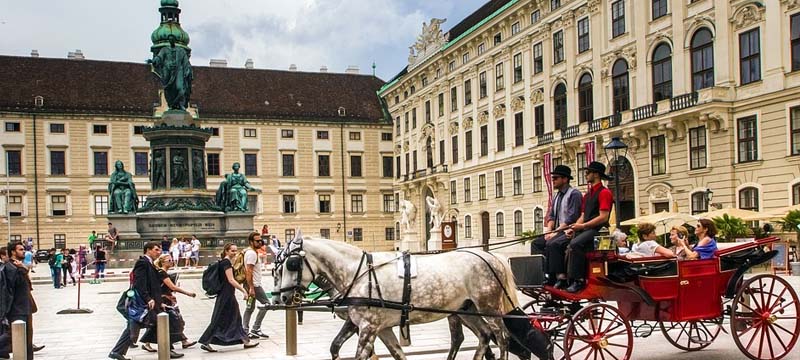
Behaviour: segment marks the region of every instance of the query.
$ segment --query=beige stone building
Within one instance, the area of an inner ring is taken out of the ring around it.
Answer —
[[[265,224],[282,240],[292,237],[297,227],[307,235],[316,235],[351,242],[366,249],[390,249],[394,244],[393,152],[392,129],[379,98],[374,94],[384,82],[373,76],[341,73],[258,70],[249,62],[245,68],[195,67],[190,112],[214,132],[207,144],[208,193],[214,193],[234,162],[239,162],[254,190],[249,196],[257,231]],[[0,122],[3,126],[0,142],[3,154],[0,164],[0,188],[4,189],[0,201],[0,238],[39,239],[39,247],[75,247],[85,241],[92,229],[103,235],[107,230],[108,180],[115,160],[121,160],[134,176],[141,207],[150,189],[148,143],[142,135],[142,128],[153,124],[154,117],[166,110],[159,92],[159,85],[145,64],[84,60],[82,56],[60,59],[0,56]]]
[[[597,160],[607,163],[603,147],[613,137],[620,137],[628,146],[620,195],[622,219],[663,210],[699,213],[709,208],[706,190],[713,191],[712,206],[765,210],[800,203],[800,2],[789,0],[492,0],[445,32],[434,18],[411,48],[408,66],[380,90],[394,121],[397,195],[424,210],[424,196],[431,193],[448,206],[447,217],[457,221],[458,245],[472,245],[509,239],[525,230],[541,230],[548,197],[541,164],[546,156],[575,170],[586,164],[586,143],[595,143]],[[425,234],[425,211],[418,212],[418,232]],[[573,185],[583,186],[582,174],[578,172]]]

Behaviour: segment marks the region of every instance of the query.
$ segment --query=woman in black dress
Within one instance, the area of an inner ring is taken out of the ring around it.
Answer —
[[[217,297],[209,325],[199,340],[202,349],[208,352],[218,352],[209,345],[213,344],[224,346],[243,344],[245,349],[259,346],[258,342],[251,341],[244,330],[237,300],[235,296],[235,290],[241,291],[246,300],[248,293],[235,279],[233,275],[232,262],[237,253],[237,245],[230,243],[226,243],[222,253],[219,268],[224,274],[222,281],[222,287]]]
[[[185,290],[177,286],[168,272],[174,265],[174,261],[170,254],[162,254],[154,263],[158,271],[159,276],[162,282],[161,288],[162,294],[162,303],[169,315],[170,343],[174,343],[181,342],[183,350],[195,345],[198,341],[189,341],[184,334],[185,323],[177,303],[177,299],[174,295],[175,292],[194,298],[197,294]],[[157,343],[157,333],[156,328],[148,328],[140,340],[143,344],[142,349],[149,352],[157,352],[157,350],[151,347],[149,343]]]

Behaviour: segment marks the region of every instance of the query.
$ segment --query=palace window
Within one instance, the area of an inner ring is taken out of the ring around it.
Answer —
[[[362,213],[364,212],[363,201],[363,195],[359,194],[354,194],[352,195],[351,196],[351,212],[356,213]]]
[[[431,101],[429,100],[425,102],[425,119],[426,123],[430,123],[431,121],[432,116],[431,111]]]
[[[393,176],[393,158],[390,156],[382,156],[382,163],[383,177],[386,178],[392,178]]]
[[[465,160],[467,161],[472,160],[473,154],[473,148],[472,146],[473,142],[472,131],[470,130],[465,132]]]
[[[292,214],[296,212],[296,202],[295,195],[283,195],[283,213],[288,214]]]
[[[458,87],[452,87],[450,91],[450,99],[451,105],[450,103],[451,108],[451,112],[456,110],[458,109],[457,88]]]
[[[517,209],[514,213],[514,235],[517,236],[521,236],[523,231],[523,216],[522,211],[518,210]]]
[[[385,228],[385,240],[388,241],[394,241],[395,239],[395,229],[392,227],[389,227]]]
[[[453,164],[454,164],[458,163],[459,159],[459,149],[458,136],[453,136],[451,140],[451,160]]]
[[[560,30],[553,34],[553,48],[554,64],[558,64],[564,61],[564,46],[563,31]]]
[[[541,16],[540,11],[541,10],[536,10],[532,12],[530,17],[531,23],[532,25],[537,23],[540,19]]]
[[[287,244],[293,240],[294,240],[295,236],[295,229],[285,229],[285,243],[287,243]]]
[[[513,179],[513,194],[516,195],[522,195],[523,190],[522,189],[521,168],[522,167],[517,166],[512,169]]]
[[[108,153],[100,151],[100,152],[97,151],[93,153],[94,175],[108,175]]]
[[[469,105],[472,103],[471,90],[471,80],[466,80],[464,83],[464,101],[465,105]]]
[[[800,204],[800,183],[792,185],[792,205],[796,205]]]
[[[320,140],[328,140],[329,138],[329,131],[325,130],[320,130],[316,131],[316,138]],[[398,117],[396,122],[397,124],[398,130],[398,134],[399,132],[400,124],[399,117]]]
[[[706,151],[707,147],[706,142],[706,129],[704,125],[699,127],[691,128],[689,131],[690,159],[690,170],[705,168],[707,165],[707,155]]]
[[[395,206],[394,194],[383,194],[383,211],[386,212],[395,212],[395,209],[394,204]]]
[[[318,197],[319,208],[319,212],[322,213],[330,213],[331,211],[331,195],[327,194],[320,194]]]
[[[464,234],[465,238],[472,238],[472,225],[471,218],[470,214],[465,216],[464,225]]]
[[[538,234],[543,234],[544,232],[543,227],[544,229],[544,223],[543,210],[540,208],[536,208],[534,211],[534,225],[535,233]]]
[[[576,165],[575,169],[579,169],[578,170],[576,175],[577,185],[581,186],[587,184],[586,180],[585,171],[579,170],[587,166],[586,153],[582,152],[576,154]]]
[[[629,109],[629,92],[628,69],[628,65],[626,61],[622,59],[618,59],[614,64],[612,71],[613,99],[613,103],[614,113],[618,113]]]
[[[612,3],[612,37],[617,37],[625,33],[625,6],[623,0],[619,0]]]
[[[331,239],[330,234],[330,228],[321,228],[320,231],[320,237],[324,239]]]
[[[479,95],[480,99],[486,98],[488,94],[487,91],[487,85],[486,72],[484,71],[479,74]]]
[[[207,167],[208,175],[220,175],[220,155],[217,153],[207,153]]]
[[[542,172],[541,163],[533,163],[532,168],[532,188],[534,193],[542,192],[542,185],[543,187],[542,180],[543,174]]]
[[[497,213],[496,216],[496,237],[501,238],[505,236],[504,233],[504,214],[502,213]]]
[[[468,203],[471,202],[471,178],[464,178],[463,180],[464,202]]]
[[[705,192],[696,192],[691,195],[691,203],[692,207],[691,211],[692,215],[704,213],[708,211],[708,204],[706,198]]]
[[[245,175],[250,176],[257,176],[258,174],[257,168],[258,170],[257,154],[247,153],[249,154],[244,154],[244,161]]]
[[[135,168],[135,175],[140,176],[148,176],[148,152],[134,152]]]
[[[51,195],[52,216],[66,216],[66,195]]]
[[[579,112],[579,122],[583,123],[592,120],[594,116],[593,111],[593,86],[592,77],[589,73],[585,73],[580,77],[578,90]]]
[[[515,137],[515,146],[522,146],[524,143],[524,126],[523,113],[519,112],[514,115]]]
[[[694,91],[713,86],[714,84],[714,66],[713,43],[713,38],[711,32],[706,28],[702,28],[693,35],[691,43],[692,87]]]
[[[65,125],[62,123],[52,123],[50,124],[49,125],[50,129],[50,133],[52,133],[57,134],[55,133],[61,134],[65,133]]]
[[[742,85],[761,80],[760,65],[760,28],[756,28],[739,35],[740,55],[740,79]]]
[[[351,173],[351,177],[362,177],[362,157],[359,155],[351,155],[350,157]]]
[[[361,133],[359,132],[351,132],[353,131],[349,132],[349,140],[356,141],[360,141],[361,139]]]
[[[94,215],[108,215],[108,195],[94,195]]]
[[[522,64],[522,54],[520,53],[513,56],[513,82],[516,83],[521,82],[523,79]]]
[[[511,29],[511,34],[512,36],[517,34],[520,30],[520,23],[518,22],[516,22],[512,24]]]
[[[282,154],[282,176],[288,177],[295,176],[294,167],[294,154]]]
[[[504,89],[504,80],[503,67],[503,63],[501,62],[495,66],[496,85],[495,90],[498,91]]]
[[[670,98],[672,97],[672,60],[670,47],[665,43],[661,43],[655,50],[653,56],[652,68],[653,86],[653,95],[654,101],[658,101]]]
[[[257,130],[253,128],[247,128],[243,129],[243,136],[247,138],[255,138],[257,133]],[[283,135],[283,132],[287,132],[291,133],[293,131],[291,130],[282,130],[282,135]],[[282,136],[284,138],[290,138],[293,136]]]
[[[536,136],[544,135],[545,131],[544,116],[544,105],[540,105],[534,108],[534,131]]]
[[[393,134],[390,132],[382,132],[381,135],[381,141],[392,141],[393,139]]]
[[[554,107],[554,128],[564,131],[567,126],[567,101],[566,86],[562,83],[560,83],[556,86],[553,97]]]
[[[93,125],[93,134],[107,134],[107,125]]]
[[[504,197],[503,171],[502,170],[499,170],[495,171],[495,194],[496,198],[500,198]]]
[[[440,117],[444,116],[445,111],[444,106],[444,93],[439,93],[438,96],[438,116]]]
[[[759,210],[759,192],[757,188],[753,187],[747,187],[739,190],[739,208],[744,210],[757,211]]]
[[[791,151],[791,155],[800,155],[800,106],[790,108],[790,126],[791,130],[790,135]]]
[[[792,71],[796,71],[800,70],[800,14],[795,14],[790,17],[791,26],[790,24],[791,42],[791,51],[792,67]]]
[[[5,131],[8,132],[20,132],[21,130],[21,126],[19,122],[5,122]]]
[[[498,152],[500,151],[504,151],[505,149],[505,134],[504,119],[500,119],[496,121],[496,142],[497,140],[496,147]]]
[[[451,180],[450,183],[450,204],[457,204],[457,184],[456,180]]]
[[[589,17],[584,18],[579,20],[577,24],[578,32],[578,50],[580,54],[590,49],[590,40]]]
[[[533,46],[533,70],[534,74],[540,74],[543,70],[543,58],[542,43],[540,42]]]
[[[488,154],[488,125],[484,125],[480,127],[480,156],[487,156]]]
[[[651,171],[652,175],[661,175],[666,173],[666,150],[665,135],[661,135],[650,138],[651,164]]]
[[[668,1],[666,0],[652,0],[652,17],[654,20],[662,17],[666,15],[667,15],[668,8],[667,5]]]
[[[65,151],[61,150],[54,150],[50,152],[50,165],[51,175],[65,175]]]
[[[479,200],[485,200],[487,199],[486,194],[486,176],[485,174],[481,174],[480,176],[479,174]]]
[[[737,126],[738,159],[740,163],[754,161],[758,159],[757,136],[757,131],[756,116],[751,116],[739,119]]]

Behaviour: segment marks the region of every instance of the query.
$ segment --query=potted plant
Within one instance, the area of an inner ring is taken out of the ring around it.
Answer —
[[[790,263],[790,266],[794,275],[800,275],[800,259],[798,259],[797,246],[798,241],[800,241],[800,210],[793,210],[788,212],[788,213],[776,223],[780,226],[782,231],[788,233],[794,232],[796,236],[794,242],[794,261]],[[792,243],[790,239],[790,244]]]
[[[747,225],[742,219],[724,214],[720,217],[716,217],[712,219],[717,229],[717,236],[727,242],[731,242],[738,238],[743,238],[747,236],[750,230]]]

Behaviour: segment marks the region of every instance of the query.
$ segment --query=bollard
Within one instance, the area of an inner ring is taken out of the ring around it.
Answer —
[[[18,320],[13,322],[11,326],[12,336],[12,347],[13,359],[18,360],[27,360],[27,336],[26,321]]]
[[[170,359],[170,342],[169,319],[169,315],[165,312],[160,312],[157,317],[157,334],[158,356],[158,360],[166,360]]]
[[[286,327],[286,355],[289,356],[293,355],[297,355],[297,314],[296,310],[292,309],[286,309],[285,313],[286,315],[285,325]]]

